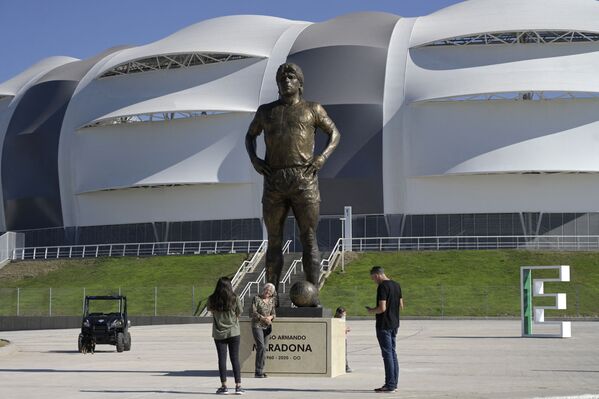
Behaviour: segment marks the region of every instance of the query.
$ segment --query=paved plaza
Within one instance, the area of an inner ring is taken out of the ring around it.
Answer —
[[[573,322],[573,339],[519,338],[520,322],[503,320],[473,321],[402,321],[398,344],[401,371],[399,392],[392,394],[375,394],[372,389],[383,385],[383,364],[375,338],[373,321],[348,321],[352,330],[349,336],[349,363],[355,372],[332,379],[271,377],[266,379],[242,378],[247,398],[357,398],[380,397],[415,398],[545,398],[568,397],[585,399],[599,398],[599,322]],[[117,353],[112,346],[99,346],[95,355],[83,355],[76,352],[78,330],[59,330],[0,332],[0,337],[12,341],[12,347],[0,351],[0,399],[69,398],[183,398],[212,396],[219,385],[216,354],[210,335],[211,324],[132,327],[133,344],[131,352]]]

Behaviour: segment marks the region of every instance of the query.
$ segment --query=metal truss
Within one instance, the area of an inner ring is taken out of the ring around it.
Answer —
[[[255,58],[250,56],[237,54],[219,53],[186,53],[182,54],[159,55],[131,61],[118,65],[103,73],[99,78],[131,74],[158,70],[162,70],[186,68],[201,65],[217,63],[240,60],[250,58]]]
[[[128,124],[166,121],[182,119],[206,117],[208,116],[229,113],[228,111],[174,111],[170,112],[162,112],[139,114],[126,116],[122,116],[104,119],[87,124],[80,128],[86,128],[117,125],[124,124]]]
[[[519,101],[536,101],[559,100],[582,99],[595,99],[599,98],[599,93],[593,92],[580,92],[558,91],[528,91],[526,92],[510,92],[490,93],[460,96],[449,97],[431,100],[429,101],[440,102],[467,101],[489,101],[496,100]]]
[[[91,192],[119,191],[126,190],[150,189],[171,188],[198,185],[191,183],[156,183],[158,184],[142,185],[138,185],[125,187],[109,188],[90,191]]]
[[[538,44],[561,43],[590,42],[595,42],[599,41],[599,33],[574,31],[516,31],[512,32],[506,32],[484,33],[445,39],[426,44],[422,47],[450,46],[479,45],[510,44],[522,44],[533,43]]]

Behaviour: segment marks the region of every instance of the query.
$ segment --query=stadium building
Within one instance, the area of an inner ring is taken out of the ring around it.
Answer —
[[[415,19],[377,12],[344,15],[321,23],[300,22],[265,16],[228,16],[199,22],[156,42],[136,47],[116,47],[85,61],[63,56],[45,59],[0,85],[1,188],[0,231],[26,231],[26,246],[59,244],[262,238],[261,203],[262,179],[252,168],[245,151],[244,135],[258,105],[277,99],[275,71],[285,60],[299,64],[305,72],[305,98],[322,103],[342,133],[341,144],[320,173],[322,199],[319,239],[325,247],[342,234],[338,218],[347,204],[353,206],[353,236],[554,235],[599,235],[599,2],[592,0],[470,0]]]

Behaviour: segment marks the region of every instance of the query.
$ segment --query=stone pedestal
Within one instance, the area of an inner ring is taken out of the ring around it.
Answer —
[[[316,307],[280,307],[276,309],[277,317],[290,317],[294,318],[297,317],[326,318],[332,318],[332,312],[330,308]]]
[[[335,377],[345,373],[345,321],[337,318],[303,317],[277,317],[274,322],[267,349],[265,371],[269,376]],[[240,360],[242,373],[246,376],[253,376],[255,369],[255,345],[251,329],[251,321],[242,319],[240,323],[241,333]]]

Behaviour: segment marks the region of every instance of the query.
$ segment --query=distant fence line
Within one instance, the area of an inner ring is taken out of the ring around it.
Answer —
[[[121,294],[128,297],[128,314],[138,316],[186,316],[199,315],[213,287],[176,285],[172,286],[138,287],[98,287],[94,288],[72,287],[56,288],[0,288],[0,316],[72,316],[81,315],[83,311],[83,301],[86,295],[112,295]],[[507,316],[516,317],[520,315],[520,293],[518,285],[461,285],[440,284],[424,286],[404,286],[402,291],[408,301],[403,314],[409,316],[424,316],[442,317],[465,316],[490,317]],[[552,315],[565,314],[571,317],[599,317],[599,295],[596,289],[582,284],[569,284],[559,290],[568,294],[568,309],[564,311],[554,311]],[[324,293],[322,298],[324,306],[334,308],[341,302],[351,316],[365,316],[363,286],[351,286]]]
[[[21,260],[52,259],[71,258],[108,257],[139,256],[172,255],[214,254],[233,253],[249,253],[257,251],[263,241],[259,240],[216,240],[218,241],[166,242],[100,244],[64,246],[32,247],[19,248],[13,249],[12,260]]]
[[[357,237],[345,240],[345,249],[359,252],[376,251],[431,250],[477,250],[500,249],[557,250],[585,251],[599,250],[599,235],[587,236],[523,236],[446,236],[424,237]],[[138,256],[237,253],[251,253],[258,250],[263,240],[217,240],[215,241],[190,241],[100,244],[14,248],[9,255],[12,260],[56,259],[69,258],[107,257]]]
[[[378,251],[429,250],[474,250],[507,249],[552,250],[577,250],[582,251],[599,250],[599,235],[592,236],[446,236],[424,237],[360,237],[349,239],[344,239],[344,246],[346,251],[350,250],[359,252]]]
[[[129,287],[120,287],[86,288],[82,287],[14,288],[0,288],[0,316],[66,316],[81,315],[83,311],[84,299],[86,295],[123,295],[128,297],[128,313],[133,315],[146,316],[189,316],[198,314],[205,304],[206,299],[211,292],[211,288],[177,285],[179,286]]]

